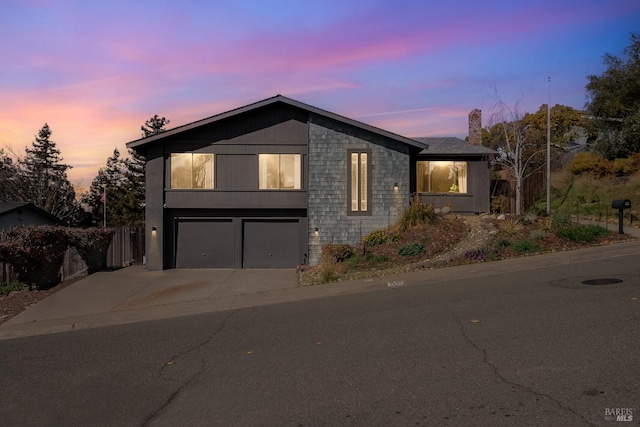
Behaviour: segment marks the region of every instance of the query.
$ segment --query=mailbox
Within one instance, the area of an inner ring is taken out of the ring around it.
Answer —
[[[612,203],[612,208],[615,209],[626,209],[631,208],[631,201],[628,199],[619,199],[617,200],[613,200]]]
[[[620,199],[616,200],[612,200],[612,208],[614,209],[618,209],[619,225],[619,234],[624,234],[623,229],[623,210],[631,208],[631,201],[628,199]]]

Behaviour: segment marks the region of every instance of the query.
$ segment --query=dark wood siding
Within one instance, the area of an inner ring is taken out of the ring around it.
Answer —
[[[273,106],[269,109],[261,110],[245,115],[241,118],[237,117],[175,136],[167,140],[164,146],[165,166],[164,186],[166,207],[198,209],[203,208],[286,208],[307,208],[308,169],[308,113],[288,106]],[[211,190],[171,190],[170,185],[171,163],[170,154],[181,152],[213,153],[215,157],[215,188]],[[258,189],[258,154],[301,154],[301,189],[293,191],[267,191]]]
[[[256,155],[240,155],[218,154],[216,160],[216,188],[222,190],[231,191],[254,190],[258,190],[258,177],[257,160]]]
[[[188,191],[174,191],[166,193],[166,208],[178,208],[201,209],[214,207],[220,209],[243,208],[258,208],[303,209],[307,207],[307,192],[299,190],[279,191],[280,190],[230,191],[215,191],[192,190]]]

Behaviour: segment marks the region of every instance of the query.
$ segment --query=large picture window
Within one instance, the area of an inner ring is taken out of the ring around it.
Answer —
[[[214,189],[214,154],[202,153],[171,153],[171,189]]]
[[[282,189],[286,190],[295,189],[301,189],[301,154],[258,154],[259,166],[259,189]]]
[[[467,173],[467,163],[454,161],[419,161],[417,164],[417,192],[424,192],[451,193],[467,193],[467,186],[468,182]]]
[[[371,195],[371,176],[370,171],[371,159],[371,155],[370,151],[350,151],[348,153],[348,174],[349,178],[348,193],[348,213],[353,215],[360,214],[371,214],[371,209],[370,203]]]

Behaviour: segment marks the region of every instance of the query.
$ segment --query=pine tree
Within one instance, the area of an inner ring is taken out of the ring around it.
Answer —
[[[3,149],[0,149],[0,202],[14,202],[21,201],[24,193],[24,184],[20,176],[20,170],[19,165],[14,162],[13,159],[6,154]]]
[[[75,199],[75,191],[67,177],[67,172],[72,166],[62,163],[61,151],[56,147],[56,143],[50,139],[52,132],[46,122],[36,136],[31,148],[25,148],[26,154],[21,163],[21,177],[26,186],[23,200],[30,202],[60,219],[66,222],[73,222],[78,212],[78,205]]]
[[[144,123],[141,127],[143,137],[148,137],[166,131],[165,127],[171,122],[164,117],[160,117],[156,114]]]
[[[102,224],[105,218],[104,211],[106,205],[107,213],[106,217],[108,226],[127,225],[126,216],[126,208],[123,202],[126,196],[123,192],[126,182],[125,172],[126,167],[122,158],[121,160],[119,150],[115,148],[112,155],[107,159],[106,166],[100,169],[97,176],[93,180],[88,193],[83,196],[82,201],[89,209],[92,219],[95,224]]]

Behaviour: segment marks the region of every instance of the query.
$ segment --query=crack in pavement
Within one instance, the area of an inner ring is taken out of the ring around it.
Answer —
[[[166,402],[159,408],[147,417],[142,424],[142,426],[147,426],[162,412],[169,407],[181,392],[203,373],[207,365],[207,361],[203,360],[200,360],[200,365],[196,372],[192,375],[170,395]],[[225,327],[227,322],[238,310],[229,313],[223,320],[217,330],[216,330],[203,341],[199,344],[193,347],[175,355],[170,358],[171,362],[184,357],[200,349],[211,342]],[[164,370],[170,365],[164,364],[158,372],[158,376],[162,379],[168,381],[179,381],[168,377],[164,374]]]
[[[506,384],[532,394],[537,397],[546,398],[553,402],[561,409],[581,418],[585,422],[589,425],[594,426],[598,426],[577,412],[572,408],[563,404],[562,402],[556,399],[549,394],[541,392],[505,378],[500,372],[497,366],[489,360],[488,352],[479,346],[467,335],[462,322],[455,313],[452,313],[459,326],[462,335],[465,341],[483,355],[483,363],[492,369],[493,373],[498,379]]]

